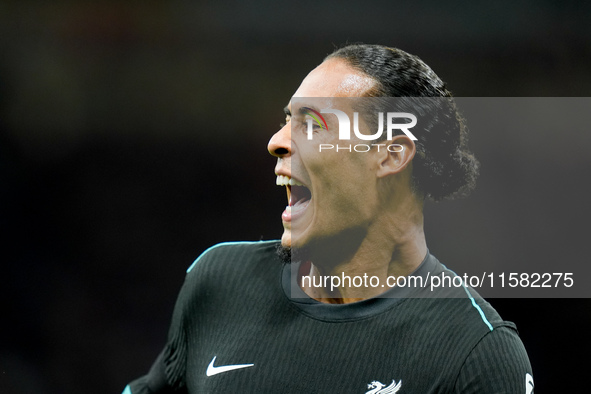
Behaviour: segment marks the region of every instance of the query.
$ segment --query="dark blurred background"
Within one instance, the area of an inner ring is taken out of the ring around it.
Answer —
[[[266,153],[267,141],[283,119],[282,109],[305,75],[339,44],[358,41],[395,46],[420,56],[442,77],[457,96],[590,96],[591,90],[591,1],[415,1],[403,4],[395,1],[273,1],[65,2],[0,2],[0,234],[2,241],[0,360],[0,393],[119,393],[128,381],[146,372],[163,345],[174,302],[188,266],[206,247],[220,241],[274,239],[281,235],[280,215],[285,203],[284,189],[275,186],[274,159]],[[478,188],[469,199],[428,205],[426,227],[430,250],[445,263],[521,259],[553,264],[558,273],[565,261],[590,264],[583,249],[589,235],[589,132],[565,138],[563,132],[526,129],[515,139],[474,131],[470,143],[483,164]],[[584,387],[590,343],[591,304],[590,299],[490,299],[505,319],[516,322],[532,361],[537,393],[573,392]]]

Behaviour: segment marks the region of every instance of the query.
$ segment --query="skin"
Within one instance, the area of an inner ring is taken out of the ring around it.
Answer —
[[[298,111],[301,106],[320,108],[338,107],[348,112],[351,120],[353,110],[342,97],[363,97],[376,84],[372,78],[354,69],[341,59],[329,59],[315,69],[304,79],[287,107],[293,116],[288,116],[285,125],[269,140],[268,151],[278,159],[274,173],[294,178],[310,189],[312,197],[308,205],[290,220],[283,216],[284,232],[282,238],[282,246],[305,250],[311,262],[310,275],[378,276],[382,285],[389,276],[407,275],[413,272],[425,258],[427,251],[423,226],[423,200],[412,192],[411,183],[412,162],[416,149],[413,141],[405,136],[395,136],[392,140],[379,143],[403,145],[403,152],[389,152],[384,148],[362,153],[330,150],[319,153],[318,144],[344,144],[338,137],[337,117],[327,113],[328,131],[315,127],[313,141],[307,139],[305,116]],[[302,287],[309,296],[325,303],[348,303],[374,297],[385,291],[388,287],[340,287],[331,293],[330,288]],[[345,145],[368,143],[354,137]],[[362,120],[359,125],[362,130],[365,125]],[[288,186],[288,200],[291,193]]]

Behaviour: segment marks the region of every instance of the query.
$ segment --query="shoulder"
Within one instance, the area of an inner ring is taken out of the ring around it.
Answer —
[[[440,300],[439,306],[445,311],[446,318],[455,317],[461,319],[465,328],[467,329],[480,331],[483,335],[493,330],[497,327],[509,327],[515,329],[514,324],[503,320],[494,308],[484,299],[480,295],[475,289],[471,287],[465,282],[465,278],[457,274],[440,262],[434,256],[429,255],[433,262],[430,270],[431,277],[428,285],[431,286],[422,293],[428,293],[426,297]]]
[[[526,351],[515,329],[507,326],[502,326],[494,329],[484,336],[473,348],[463,364],[456,381],[455,388],[457,393],[478,393],[521,392],[528,393],[533,392],[533,377],[531,365]]]
[[[191,299],[205,295],[210,297],[221,292],[228,294],[237,292],[247,284],[256,284],[260,277],[271,277],[275,271],[279,271],[282,263],[277,253],[277,248],[281,242],[273,239],[272,241],[240,242],[225,242],[214,245],[206,250],[188,267],[180,297]]]
[[[226,265],[253,261],[262,259],[277,259],[276,251],[281,242],[277,240],[272,240],[268,241],[236,241],[219,243],[208,248],[191,264],[187,270],[187,275],[194,271],[201,271],[210,269],[213,265],[217,268],[222,268]]]
[[[446,322],[450,336],[455,336],[457,362],[461,364],[455,383],[455,393],[526,392],[526,385],[533,381],[531,367],[528,356],[514,323],[503,320],[493,306],[480,296],[478,292],[461,281],[456,273],[437,261],[433,274],[449,278],[457,278],[447,287],[438,288],[438,309],[436,315]]]

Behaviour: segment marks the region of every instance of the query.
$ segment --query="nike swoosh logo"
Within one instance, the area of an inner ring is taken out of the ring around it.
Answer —
[[[214,375],[230,371],[254,366],[254,364],[246,364],[230,365],[215,367],[214,364],[215,361],[217,356],[214,356],[207,368],[206,373],[207,376],[214,376]]]

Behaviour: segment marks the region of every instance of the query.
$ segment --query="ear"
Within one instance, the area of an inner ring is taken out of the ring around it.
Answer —
[[[378,177],[386,177],[386,176],[399,173],[406,169],[413,159],[416,152],[416,146],[413,140],[411,140],[407,135],[397,135],[391,140],[384,141],[385,146],[380,149],[379,161],[378,165],[377,174]]]

